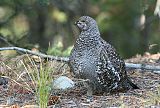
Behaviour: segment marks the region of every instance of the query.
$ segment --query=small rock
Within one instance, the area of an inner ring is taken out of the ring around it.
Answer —
[[[59,77],[53,81],[53,88],[56,89],[63,89],[64,90],[65,89],[74,87],[75,83],[69,78],[65,76],[61,76]]]

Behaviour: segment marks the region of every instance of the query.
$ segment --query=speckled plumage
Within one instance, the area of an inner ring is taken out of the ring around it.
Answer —
[[[92,18],[88,16],[82,16],[76,23],[81,32],[71,52],[70,59],[69,57],[69,62],[71,69],[74,73],[75,77],[83,79],[89,79],[89,83],[88,83],[93,92],[110,92],[120,90],[120,89],[127,90],[131,88],[138,88],[136,85],[131,82],[126,73],[125,67],[125,63],[124,62],[116,52],[116,50],[108,43],[101,38],[98,27],[95,20]]]

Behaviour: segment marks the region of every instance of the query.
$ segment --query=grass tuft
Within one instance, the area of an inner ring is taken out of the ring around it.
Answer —
[[[32,58],[27,55],[27,60],[25,59],[19,61],[19,64],[24,68],[20,68],[22,69],[22,72],[17,72],[21,70],[15,70],[13,69],[9,66],[4,63],[2,63],[3,66],[12,71],[15,77],[13,78],[10,76],[2,76],[9,79],[16,84],[31,92],[35,94],[36,98],[36,101],[40,108],[47,108],[47,106],[50,94],[52,87],[53,76],[52,78],[54,69],[50,67],[48,61],[42,61],[42,60],[39,56],[38,58],[38,62],[36,62],[35,63],[34,58]]]

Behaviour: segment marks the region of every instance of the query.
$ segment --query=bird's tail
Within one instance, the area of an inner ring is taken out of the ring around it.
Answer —
[[[127,77],[127,82],[131,85],[133,89],[139,89],[139,87],[135,84],[128,78]]]

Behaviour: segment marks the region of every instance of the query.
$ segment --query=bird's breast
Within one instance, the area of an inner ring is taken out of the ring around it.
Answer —
[[[91,54],[91,51],[85,51],[85,50],[82,52],[73,52],[73,55],[71,54],[70,64],[72,69],[73,73],[77,76],[84,79],[90,79],[96,77],[96,67],[97,69],[96,65],[97,59],[95,55],[93,55],[93,51]]]

